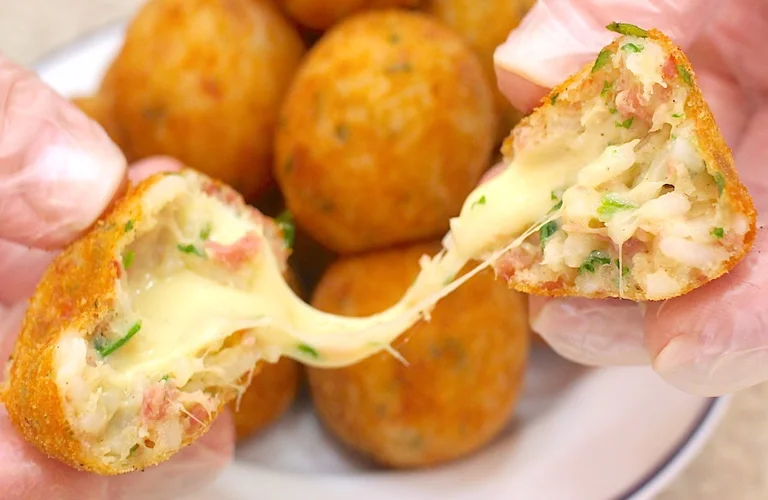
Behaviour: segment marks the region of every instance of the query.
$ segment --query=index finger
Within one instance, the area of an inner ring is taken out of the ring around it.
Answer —
[[[0,55],[0,239],[45,249],[57,248],[67,243],[91,225],[101,214],[125,181],[126,162],[121,152],[101,127],[37,78],[35,74]]]

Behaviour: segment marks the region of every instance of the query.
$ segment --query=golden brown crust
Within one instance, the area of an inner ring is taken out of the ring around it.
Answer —
[[[666,35],[655,29],[650,29],[647,37],[660,45],[664,51],[672,57],[676,66],[682,66],[691,76],[685,114],[694,120],[701,154],[711,174],[721,173],[725,180],[723,195],[727,197],[734,212],[746,216],[749,221],[749,230],[744,238],[743,245],[725,262],[709,275],[690,280],[678,293],[659,299],[647,299],[640,290],[627,290],[623,297],[630,300],[665,300],[686,294],[696,288],[729,272],[742,260],[752,247],[756,233],[757,214],[750,194],[741,182],[735,166],[731,150],[727,145],[703,96],[696,83],[695,73],[688,58]],[[594,77],[591,63],[556,87],[541,100],[540,107],[520,122],[517,127],[536,126],[536,122],[553,107],[562,105],[577,98],[582,88],[592,84]],[[618,295],[602,291],[595,293],[585,293],[575,285],[559,283],[549,287],[519,281],[514,276],[507,282],[511,288],[528,294],[555,297],[611,298]],[[502,154],[508,158],[513,154],[514,133],[510,133],[502,146]],[[621,41],[620,37],[607,47],[615,53]]]
[[[126,237],[126,224],[131,220],[134,230],[140,229],[142,222],[142,199],[146,192],[164,176],[173,174],[156,174],[128,190],[125,196],[116,202],[84,237],[66,247],[45,272],[31,300],[13,351],[9,378],[1,396],[11,421],[23,437],[45,454],[75,468],[105,475],[120,474],[159,463],[170,457],[176,450],[164,456],[153,455],[151,462],[128,466],[124,463],[109,466],[88,451],[69,424],[64,401],[56,383],[55,346],[68,331],[85,337],[99,325],[110,320],[114,310],[116,283],[122,270],[119,260],[119,250]],[[183,446],[191,444],[207,430],[221,407],[204,424],[186,436]],[[222,401],[222,407],[230,401]]]

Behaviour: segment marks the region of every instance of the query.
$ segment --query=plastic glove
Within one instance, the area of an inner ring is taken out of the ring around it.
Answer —
[[[655,27],[669,34],[689,55],[704,94],[733,152],[742,179],[750,190],[760,214],[768,210],[768,176],[765,169],[768,158],[768,65],[761,36],[768,31],[768,3],[763,0],[647,0],[540,0],[521,24],[497,50],[495,57],[499,88],[519,109],[530,110],[547,90],[594,58],[599,50],[616,35],[603,28],[611,21],[629,22],[645,28]],[[766,215],[761,215],[756,243],[750,255],[728,275],[681,298],[639,306],[628,301],[531,298],[531,325],[558,353],[576,362],[593,365],[619,365],[651,363],[654,369],[671,384],[690,393],[712,396],[738,390],[768,379],[768,236],[763,228]]]
[[[98,125],[38,80],[36,76],[0,56],[0,360],[9,356],[26,303],[42,273],[60,248],[91,226],[117,194],[126,187],[126,162],[122,154]],[[144,472],[109,478],[77,471],[46,457],[19,437],[0,404],[0,482],[3,499],[47,498],[53,500],[87,500],[133,498],[176,498],[179,494],[197,489],[213,480],[217,472],[231,459],[235,434],[229,417],[220,418],[207,435],[169,461]],[[165,157],[143,161],[132,167],[128,174],[133,182],[156,171],[179,169],[178,163]]]

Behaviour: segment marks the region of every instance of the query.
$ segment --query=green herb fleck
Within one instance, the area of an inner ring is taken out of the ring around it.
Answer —
[[[474,208],[476,206],[481,206],[485,205],[487,200],[485,195],[481,195],[475,202],[473,202],[470,208]]]
[[[595,72],[604,66],[610,61],[612,53],[607,49],[603,49],[598,55],[594,64],[591,71],[593,73]]]
[[[315,359],[319,359],[319,354],[317,350],[316,350],[312,347],[306,344],[299,344],[298,346],[298,350],[302,353],[306,354],[311,357]]]
[[[335,128],[335,134],[338,140],[342,142],[346,142],[349,137],[349,129],[346,125],[342,124],[337,124]]]
[[[385,72],[389,74],[398,73],[410,73],[413,68],[409,62],[408,61],[396,63],[390,65],[385,68]]]
[[[201,240],[205,241],[209,239],[212,230],[212,226],[211,223],[206,223],[200,231],[199,236]]]
[[[683,118],[684,116],[684,114],[680,113],[675,113],[677,114],[672,114],[672,117],[675,118]]]
[[[129,452],[129,456],[130,456],[138,450],[139,446],[138,442],[137,444],[136,444],[130,448]]]
[[[691,75],[685,67],[684,65],[678,63],[677,67],[677,71],[682,80],[687,84],[692,85],[692,79]]]
[[[712,176],[717,187],[719,197],[723,193],[725,186],[725,178],[719,171]]]
[[[615,114],[617,113],[617,109],[615,108],[610,108],[609,111],[611,114]]]
[[[130,221],[127,221],[124,227],[124,233],[128,233],[129,232],[133,229],[134,225],[134,224],[133,220],[128,220]]]
[[[552,201],[555,201],[561,199],[555,191],[551,191],[551,195],[550,197]]]
[[[606,29],[624,35],[629,36],[633,36],[642,38],[646,38],[648,35],[647,31],[635,25],[627,23],[612,22],[606,26]]]
[[[615,125],[618,128],[624,128],[629,129],[633,123],[634,117],[630,117],[622,122],[616,122]]]
[[[559,93],[556,93],[552,95],[550,99],[552,105],[556,104],[557,100],[559,96]]]
[[[134,260],[135,256],[135,254],[133,250],[128,250],[123,254],[122,258],[123,268],[127,271],[131,266]]]
[[[202,250],[198,248],[193,244],[178,244],[177,247],[181,252],[189,254],[193,254],[203,258],[207,256]]]
[[[600,94],[602,98],[603,97],[610,91],[614,84],[614,81],[609,82],[607,79],[606,81],[604,81],[603,87]]]
[[[629,274],[630,270],[627,266],[623,266],[622,269],[622,277],[624,277]],[[615,263],[617,268],[619,268],[620,264],[619,260],[617,259],[616,258]]]
[[[623,200],[613,193],[609,193],[604,196],[601,205],[597,210],[597,214],[605,216],[613,216],[617,211],[633,209],[637,207],[634,203]]]
[[[282,234],[286,248],[292,248],[295,240],[295,226],[294,219],[290,211],[285,210],[277,216],[275,220]]]
[[[633,43],[627,43],[622,46],[621,49],[626,52],[638,53],[642,51],[644,47],[641,45],[637,45]]]
[[[578,272],[581,273],[585,271],[589,272],[594,273],[596,266],[601,265],[607,265],[611,263],[611,259],[606,252],[598,250],[593,250],[589,255],[584,261],[579,268]]]
[[[724,234],[724,229],[721,227],[716,227],[711,230],[710,234],[714,237],[718,239],[719,239],[723,238]]]
[[[95,348],[102,358],[107,357],[127,343],[130,339],[140,331],[141,327],[141,322],[139,321],[133,325],[123,337],[113,342],[105,343],[105,339],[98,339],[94,346]]]
[[[562,208],[563,204],[563,200],[561,199],[550,209],[549,213],[552,213]]]
[[[540,242],[543,249],[546,244],[547,240],[551,238],[559,229],[558,223],[555,221],[550,221],[541,227],[539,230]]]
[[[170,377],[170,375],[168,374],[165,375],[159,380],[164,381],[168,381]]]

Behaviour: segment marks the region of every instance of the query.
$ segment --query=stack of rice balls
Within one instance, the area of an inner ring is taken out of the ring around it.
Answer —
[[[492,54],[525,14],[532,0],[149,0],[130,22],[123,47],[111,63],[96,95],[73,99],[86,113],[99,122],[132,162],[153,155],[169,155],[234,187],[259,209],[296,228],[289,280],[296,291],[318,309],[349,316],[370,315],[393,305],[419,272],[419,256],[436,253],[450,220],[493,161],[500,141],[521,116],[496,90]],[[289,359],[259,365],[250,388],[235,407],[239,439],[254,439],[289,408],[306,378],[313,407],[327,431],[348,446],[384,466],[409,468],[433,465],[466,456],[490,442],[509,422],[519,393],[528,354],[529,336],[525,296],[509,289],[486,270],[436,306],[431,322],[417,324],[394,343],[392,350],[343,369],[306,368]]]

